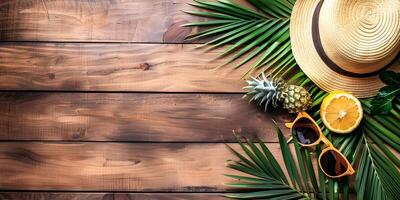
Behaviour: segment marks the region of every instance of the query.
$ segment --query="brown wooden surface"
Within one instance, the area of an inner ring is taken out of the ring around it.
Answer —
[[[3,200],[114,200],[114,194],[106,193],[67,193],[59,192],[55,193],[47,192],[3,192],[1,193],[0,194],[0,199]]]
[[[21,1],[13,0],[2,0],[0,3],[0,40],[27,41],[103,41],[158,42],[182,42],[185,37],[193,31],[192,28],[182,28],[180,25],[194,20],[195,18],[181,11],[193,8],[187,4],[190,0],[106,0],[85,1],[77,0],[25,0]]]
[[[164,193],[113,193],[115,194],[107,193],[65,193],[61,192],[57,193],[45,192],[5,192],[0,194],[0,199],[5,200],[45,200],[49,199],[66,200],[185,200],[189,199],[194,200],[224,200],[223,194],[213,193],[168,193],[168,196]],[[356,199],[355,194],[350,194],[350,199]]]
[[[169,194],[167,195],[159,193],[159,194],[150,193],[148,194],[133,194],[131,193],[127,194],[123,194],[117,193],[119,194],[114,194],[114,200],[185,200],[189,199],[194,200],[225,200],[227,199],[222,196],[222,194],[214,193],[208,193],[210,194],[203,193],[195,194],[191,193],[185,194]]]
[[[0,89],[5,90],[58,90],[81,91],[135,91],[180,92],[243,92],[242,88],[244,84],[240,77],[245,73],[246,67],[236,70],[228,66],[219,70],[213,70],[225,61],[223,60],[211,61],[221,50],[206,52],[202,50],[194,49],[195,45],[185,44],[101,44],[36,43],[2,43],[0,47]]]
[[[198,19],[181,11],[193,8],[187,4],[190,0],[95,0],[91,1],[43,0],[5,0],[0,3],[0,118],[0,199],[101,199],[176,200],[180,199],[215,200],[223,199],[220,194],[206,192],[228,192],[222,184],[228,180],[222,175],[229,170],[225,166],[225,161],[233,156],[222,142],[234,142],[232,130],[252,138],[261,137],[264,141],[271,142],[273,152],[279,153],[272,118],[281,126],[291,117],[278,112],[268,114],[261,111],[254,105],[241,98],[244,84],[240,79],[246,69],[233,70],[229,66],[219,70],[213,69],[226,60],[212,60],[222,49],[206,52],[194,49],[196,44],[180,44],[188,34],[197,32],[197,28],[182,28],[181,24]],[[130,194],[116,193],[122,191],[135,192]]]
[[[88,191],[140,191],[157,192],[161,191],[170,192],[210,192],[223,191],[227,189],[222,185],[232,179],[223,176],[231,171],[223,164],[229,159],[236,159],[224,144],[218,143],[112,143],[59,143],[25,142],[9,142],[0,144],[0,184],[2,189],[59,190]],[[274,155],[280,154],[279,143],[270,143],[271,150]],[[238,148],[237,144],[231,146]],[[283,162],[279,157],[279,163]]]
[[[192,33],[197,33],[199,28],[186,27],[182,27],[183,24],[194,21],[204,21],[205,19],[186,14],[182,11],[187,10],[194,10],[195,8],[187,3],[193,3],[193,0],[84,0],[25,0],[21,1],[15,0],[2,0],[0,3],[0,40],[5,41],[63,41],[74,42],[78,41],[101,42],[135,42],[158,43],[183,43],[186,36]],[[249,5],[245,0],[234,0],[239,3]]]
[[[211,61],[222,49],[206,52],[194,49],[197,44],[183,44],[187,34],[199,32],[197,28],[183,28],[182,24],[199,19],[181,12],[193,8],[187,4],[193,0],[1,0],[0,5],[0,199],[21,200],[85,199],[122,200],[222,200],[220,193],[230,192],[223,184],[229,180],[222,173],[230,172],[225,166],[226,159],[234,158],[222,142],[234,142],[232,130],[252,138],[261,136],[281,163],[280,151],[274,131],[273,118],[283,129],[283,122],[290,120],[290,116],[281,111],[265,113],[242,98],[244,82],[240,78],[247,67],[232,71],[232,66],[217,70],[212,70],[227,59]]]
[[[185,200],[189,199],[194,200],[222,200],[227,198],[222,197],[222,194],[214,193],[170,193],[167,195],[164,193],[107,193],[70,193],[60,192],[56,193],[46,192],[5,192],[0,194],[0,199],[5,200],[45,200],[49,199],[56,200]]]
[[[123,93],[59,93],[37,92],[33,93],[21,92],[2,92],[0,96],[0,133],[0,139],[5,140],[68,140],[91,141],[144,141],[153,142],[162,141],[166,142],[183,141],[208,142],[235,142],[232,130],[251,138],[258,137],[268,142],[277,142],[273,120],[279,123],[280,127],[287,132],[282,123],[290,121],[291,117],[283,112],[277,111],[269,113],[265,113],[254,105],[241,98],[243,94],[169,94]]]

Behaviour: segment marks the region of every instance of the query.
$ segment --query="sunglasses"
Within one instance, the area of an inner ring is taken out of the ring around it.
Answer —
[[[338,178],[354,174],[355,171],[349,162],[343,154],[337,149],[333,145],[324,135],[319,127],[312,117],[305,112],[300,112],[295,120],[291,123],[287,123],[286,127],[290,128],[292,134],[298,141],[301,146],[307,147],[311,147],[317,145],[322,141],[326,146],[321,153],[319,157],[319,165],[321,169],[325,175],[331,178]]]

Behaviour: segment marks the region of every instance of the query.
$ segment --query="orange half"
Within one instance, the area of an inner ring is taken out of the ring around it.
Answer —
[[[357,128],[361,121],[363,116],[363,112],[361,104],[359,100],[354,96],[346,92],[340,91],[336,91],[329,94],[323,101],[321,105],[320,113],[322,121],[329,130],[334,132],[343,134],[352,132],[353,130]]]

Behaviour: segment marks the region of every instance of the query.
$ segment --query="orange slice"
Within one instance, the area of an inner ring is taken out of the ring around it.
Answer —
[[[323,101],[321,105],[320,111],[320,115],[323,122],[328,129],[334,132],[343,134],[352,132],[353,130],[357,128],[361,121],[363,116],[363,112],[361,104],[359,100],[354,96],[350,94],[343,91],[334,91],[327,96]]]

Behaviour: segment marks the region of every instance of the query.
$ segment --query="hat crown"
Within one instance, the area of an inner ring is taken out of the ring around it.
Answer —
[[[322,46],[328,57],[341,68],[350,72],[362,74],[374,72],[383,68],[393,60],[399,52],[400,48],[400,1],[384,0],[326,0],[321,8],[319,23],[319,30]]]

